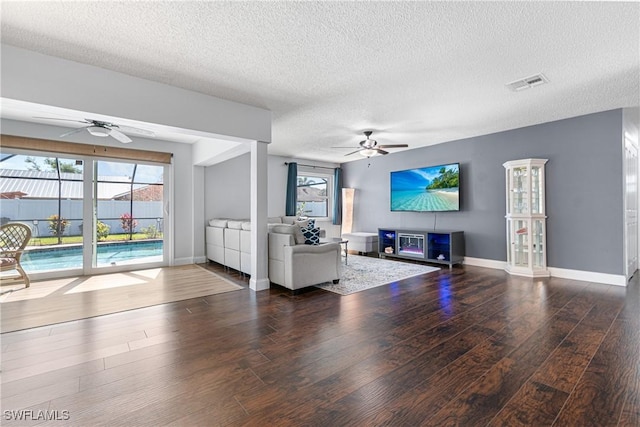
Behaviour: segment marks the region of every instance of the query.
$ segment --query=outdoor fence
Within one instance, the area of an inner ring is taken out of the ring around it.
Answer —
[[[107,200],[98,200],[98,219],[110,227],[110,234],[117,234],[124,233],[120,216],[124,214],[131,214],[137,222],[137,226],[134,231],[140,231],[144,228],[154,226],[158,231],[162,231],[163,225],[163,210],[161,201],[133,201],[133,212],[131,212],[131,201]],[[34,237],[41,237],[52,236],[48,218],[52,215],[58,215],[58,200],[53,199],[49,200],[39,199],[35,200],[25,199],[5,199],[0,201],[0,216],[3,222],[21,222],[31,226]],[[61,200],[61,217],[70,221],[63,234],[65,236],[82,235],[83,200],[71,199]]]

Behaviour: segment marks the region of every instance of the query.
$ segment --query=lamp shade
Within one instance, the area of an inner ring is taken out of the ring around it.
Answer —
[[[342,226],[341,233],[351,233],[353,225],[353,215],[355,188],[342,188],[342,202],[343,206],[342,211]]]
[[[377,150],[371,149],[365,149],[358,152],[365,157],[370,157],[375,156],[379,154]]]

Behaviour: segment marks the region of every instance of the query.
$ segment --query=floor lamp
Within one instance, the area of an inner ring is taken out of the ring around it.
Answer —
[[[353,218],[353,205],[355,192],[355,188],[342,188],[342,228],[341,233],[343,234],[352,232]]]

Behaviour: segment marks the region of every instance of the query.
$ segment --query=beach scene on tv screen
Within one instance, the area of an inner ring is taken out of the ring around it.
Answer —
[[[413,169],[391,173],[391,211],[452,211],[459,210],[459,164],[453,164]]]

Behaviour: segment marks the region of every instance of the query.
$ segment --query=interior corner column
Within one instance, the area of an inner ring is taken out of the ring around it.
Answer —
[[[270,284],[268,277],[268,245],[267,241],[268,191],[267,181],[268,175],[267,143],[254,140],[251,144],[251,270],[252,274],[249,283],[251,290],[258,291],[268,289]]]

